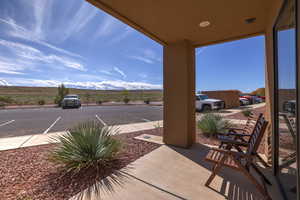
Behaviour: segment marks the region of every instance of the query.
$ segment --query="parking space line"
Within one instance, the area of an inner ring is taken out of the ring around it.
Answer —
[[[43,132],[43,134],[47,134],[52,127],[61,119],[61,116],[59,116],[50,126],[50,127]]]
[[[105,126],[107,126],[107,125],[96,113],[95,117]]]
[[[147,122],[151,122],[152,121],[144,118],[142,118],[142,120]]]
[[[0,127],[3,126],[10,124],[16,120],[11,120],[6,122],[5,122],[1,124],[0,123]]]

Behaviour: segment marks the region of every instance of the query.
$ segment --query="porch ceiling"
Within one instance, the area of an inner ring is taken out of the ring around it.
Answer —
[[[108,0],[86,0],[91,3],[152,38],[162,44],[165,44],[180,40],[187,39],[191,41],[195,46],[199,46],[226,41],[262,34],[265,29],[270,9],[274,3],[281,0],[160,0]],[[202,29],[198,24],[203,21],[209,21],[211,25]],[[246,23],[245,20],[250,18],[256,18],[256,21],[252,23]]]

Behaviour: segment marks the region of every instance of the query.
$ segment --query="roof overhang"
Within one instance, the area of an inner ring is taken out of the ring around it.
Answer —
[[[89,2],[132,27],[148,36],[163,45],[181,40],[189,40],[196,47],[244,38],[264,34],[267,26],[269,15],[272,5],[277,3],[283,0],[184,0],[164,0],[160,1],[154,0],[131,0],[127,1],[121,0],[86,0]],[[206,27],[200,27],[199,24],[204,21],[209,21],[210,25]]]

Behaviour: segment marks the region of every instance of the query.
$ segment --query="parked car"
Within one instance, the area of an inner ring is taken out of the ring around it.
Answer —
[[[290,101],[285,101],[283,104],[283,111],[285,112],[289,112],[287,113],[294,114],[295,116],[296,112],[296,100],[288,100]]]
[[[208,95],[202,94],[196,94],[196,110],[199,111],[208,111],[221,109],[225,108],[225,102],[222,100],[216,99],[212,99],[207,96]]]
[[[257,96],[262,99],[263,102],[265,102],[265,96]]]
[[[66,95],[62,101],[61,105],[63,109],[68,108],[77,108],[81,107],[81,102],[79,96],[77,95],[71,94],[73,95]]]
[[[262,103],[263,102],[262,98],[261,98],[258,96],[253,95],[252,98],[253,96],[254,102],[255,103]]]
[[[239,98],[240,106],[243,106],[251,104],[250,103],[248,99],[246,98],[241,97]]]
[[[241,98],[245,98],[248,99],[250,105],[251,104],[255,104],[256,102],[256,96],[249,95],[245,94],[240,95]]]

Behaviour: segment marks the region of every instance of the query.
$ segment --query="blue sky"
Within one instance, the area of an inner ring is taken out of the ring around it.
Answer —
[[[1,0],[0,15],[0,85],[52,86],[56,86],[62,82],[71,87],[103,89],[161,89],[163,80],[162,55],[163,51],[162,46],[100,10],[82,0],[65,1],[53,0]],[[264,86],[264,37],[257,37],[250,39],[218,45],[211,46],[197,49],[196,53],[197,59],[197,90],[236,89],[248,91]]]
[[[214,45],[197,49],[196,54],[196,84],[198,90],[217,90],[238,89],[244,92],[249,92],[261,87],[264,87],[265,83],[265,73],[264,75],[265,58],[264,35],[256,37]]]

